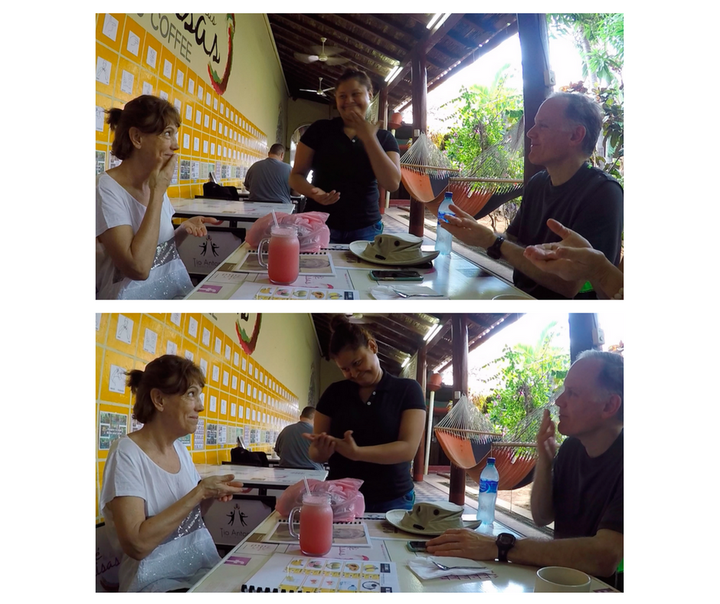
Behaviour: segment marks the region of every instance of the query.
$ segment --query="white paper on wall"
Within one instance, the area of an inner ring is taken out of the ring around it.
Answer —
[[[207,377],[207,368],[208,364],[206,360],[201,358],[200,363],[200,367],[202,372],[205,377]]]
[[[215,344],[215,352],[216,354],[220,354],[222,349],[222,341],[220,338],[216,337]]]
[[[146,58],[146,63],[155,70],[157,58],[157,52],[153,47],[148,46]]]
[[[187,120],[191,120],[192,118],[192,112],[193,110],[191,105],[187,104],[186,107],[185,119]]]
[[[198,322],[195,318],[191,317],[190,318],[188,324],[188,332],[192,337],[196,338],[197,336]]]
[[[170,317],[170,321],[174,324],[178,326],[180,326],[181,318],[181,314],[179,313],[171,313]]]
[[[210,332],[207,328],[203,328],[202,338],[202,342],[204,346],[209,347],[210,337],[211,333]]]
[[[96,75],[96,80],[108,86],[110,82],[110,75],[112,66],[110,62],[106,60],[99,56],[97,60]]]
[[[125,394],[126,386],[126,377],[125,368],[114,365],[111,365],[108,385],[108,389],[112,392],[121,394]]]
[[[213,365],[212,372],[212,380],[218,383],[219,379],[219,367],[215,365]]]
[[[171,80],[172,76],[172,64],[169,60],[165,59],[163,67],[163,74],[167,79]]]
[[[159,95],[162,99],[167,101],[169,98],[169,96],[167,92],[165,91],[160,91]]]
[[[96,106],[95,110],[96,110],[95,120],[96,122],[96,131],[102,132],[104,128],[105,116],[105,109],[102,107]]]
[[[113,41],[115,41],[117,34],[119,22],[110,14],[105,14],[103,26],[102,33]]]
[[[118,322],[117,324],[115,338],[127,344],[131,343],[133,327],[134,324],[132,320],[125,316],[121,314],[118,317]]]
[[[143,350],[151,354],[155,354],[157,342],[157,333],[147,328],[146,327],[145,331],[143,343]]]
[[[216,412],[217,410],[217,400],[215,396],[211,394],[210,399],[210,401],[209,408],[211,412]]]
[[[195,81],[191,78],[190,77],[188,81],[188,85],[187,89],[189,94],[194,94]]]
[[[177,86],[182,87],[183,85],[184,78],[184,74],[182,71],[178,70],[176,76],[176,82]]]
[[[168,340],[166,344],[166,354],[173,355],[177,355],[177,347],[176,343],[169,340]]]
[[[135,56],[138,56],[140,42],[140,38],[135,34],[131,31],[128,36],[127,47],[126,47],[129,52]]]
[[[153,88],[151,84],[147,82],[143,82],[142,89],[142,94],[145,95],[152,95]]]

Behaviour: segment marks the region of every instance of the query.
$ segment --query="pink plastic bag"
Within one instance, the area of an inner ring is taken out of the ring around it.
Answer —
[[[348,522],[363,515],[365,510],[364,497],[358,490],[364,481],[357,479],[347,478],[338,480],[322,481],[311,479],[307,480],[311,493],[330,493],[331,505],[333,511],[333,521],[338,522]],[[276,509],[282,517],[287,518],[293,508],[302,505],[302,497],[305,492],[305,486],[304,481],[300,481],[285,490],[276,503]]]
[[[280,226],[292,226],[297,229],[300,246],[300,252],[319,252],[321,248],[328,246],[330,237],[329,229],[325,223],[330,214],[321,212],[309,212],[297,214],[289,214],[282,212],[276,212],[275,215]],[[270,237],[270,230],[274,223],[272,214],[268,214],[256,221],[246,235],[246,240],[252,248],[256,248],[263,239]]]

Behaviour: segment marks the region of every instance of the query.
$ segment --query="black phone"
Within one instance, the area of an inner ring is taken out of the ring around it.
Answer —
[[[372,270],[370,273],[371,278],[377,281],[422,281],[423,279],[422,275],[416,271],[412,270]]]
[[[410,541],[406,544],[408,549],[413,552],[426,552],[426,542],[422,541]]]

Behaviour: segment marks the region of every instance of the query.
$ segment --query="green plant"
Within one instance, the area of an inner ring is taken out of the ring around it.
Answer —
[[[504,346],[503,355],[481,367],[482,383],[494,383],[499,380],[500,386],[495,387],[490,395],[482,397],[475,396],[470,398],[485,413],[496,428],[504,433],[512,433],[531,415],[536,414],[537,410],[547,405],[562,384],[570,365],[569,355],[554,343],[558,334],[554,321],[544,329],[535,345],[526,345]]]
[[[523,168],[522,145],[519,152],[509,150],[502,145],[509,132],[522,116],[522,94],[505,86],[509,77],[509,65],[505,65],[496,73],[493,84],[489,87],[477,85],[461,88],[458,96],[441,107],[451,106],[455,111],[443,121],[450,122],[450,130],[444,134],[435,136],[435,140],[446,153],[452,162],[466,173],[470,172],[477,177],[510,178],[521,178]],[[487,162],[478,162],[479,158],[489,158]],[[498,150],[488,157],[488,150]]]

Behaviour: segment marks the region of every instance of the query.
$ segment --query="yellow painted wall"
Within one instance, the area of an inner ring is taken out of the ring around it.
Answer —
[[[268,147],[279,138],[285,140],[287,124],[287,93],[266,17],[261,14],[236,14],[231,69],[225,92],[212,88],[208,64],[222,77],[228,60],[227,14],[191,14],[183,20],[175,14],[129,14],[113,13],[96,15],[96,172],[100,173],[113,165],[110,153],[112,134],[105,123],[98,129],[101,110],[123,105],[143,93],[144,87],[152,94],[165,97],[178,108],[183,122],[179,134],[179,155],[177,183],[168,189],[169,197],[192,197],[202,193],[202,183],[208,180],[207,172],[213,172],[222,184],[240,185],[246,169],[255,161],[266,157]],[[197,42],[199,36],[205,46],[211,47],[216,35],[219,63],[212,64]],[[214,19],[215,24],[199,23],[201,19]],[[196,32],[187,32],[185,23],[191,24]]]
[[[195,434],[188,437],[187,444],[195,463],[219,463],[230,460],[230,452],[238,433],[242,435],[249,449],[270,453],[279,432],[285,425],[296,422],[306,402],[311,382],[317,395],[319,354],[309,316],[305,314],[263,314],[256,348],[250,355],[243,350],[234,325],[242,316],[232,314],[224,315],[152,313],[148,314],[114,313],[96,315],[96,521],[102,519],[97,504],[105,462],[112,440],[136,429],[132,414],[133,396],[126,386],[123,370],[143,369],[148,362],[163,354],[191,355],[194,362],[205,369],[207,382],[204,391],[204,410],[205,442],[195,442]],[[208,425],[226,432],[225,444],[207,444]],[[257,437],[258,443],[250,443],[248,431]],[[259,315],[249,315],[250,322],[253,326]],[[242,406],[243,418],[238,416]]]

